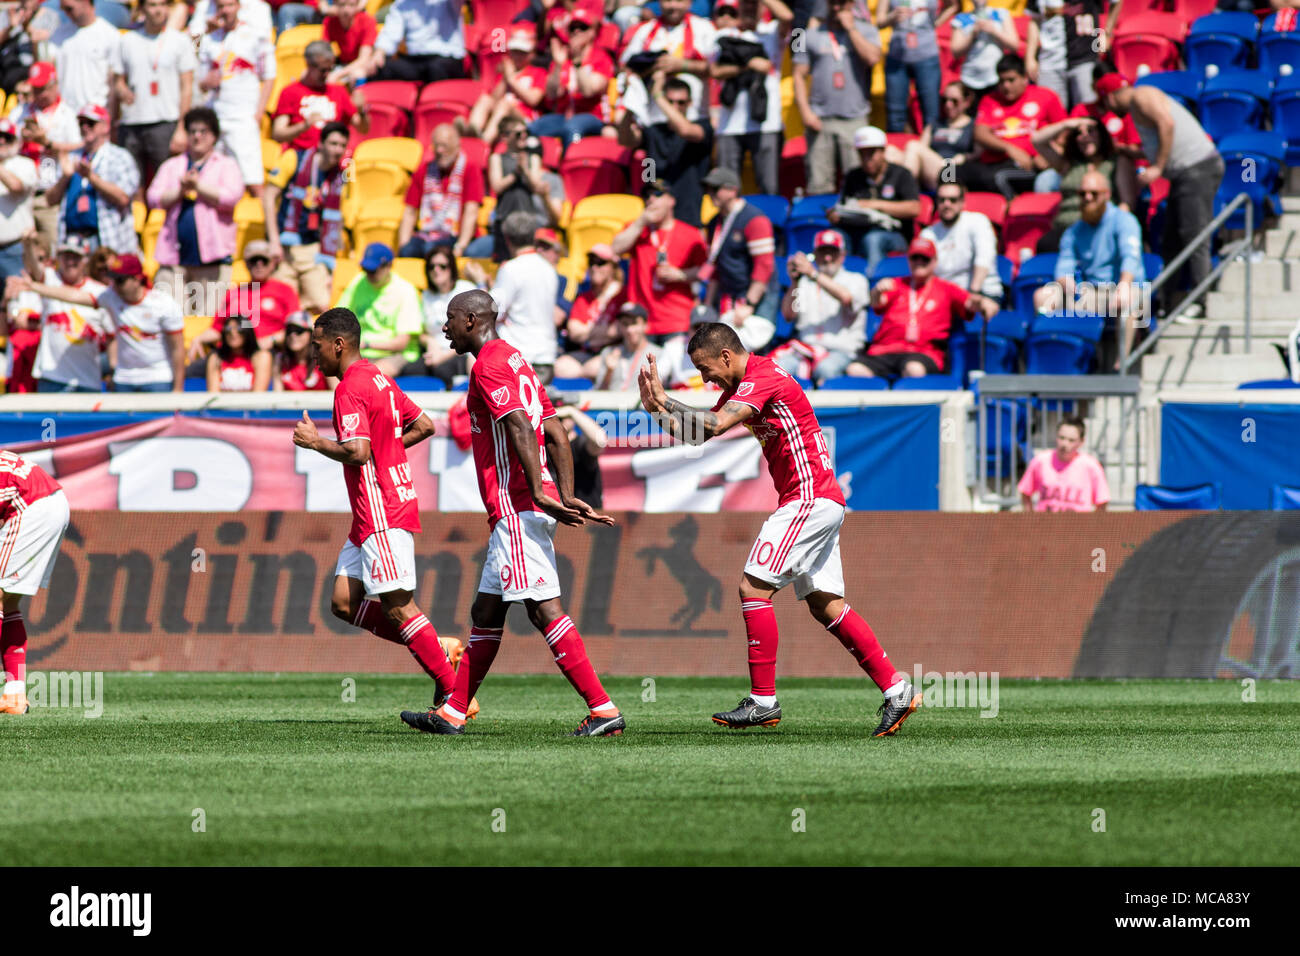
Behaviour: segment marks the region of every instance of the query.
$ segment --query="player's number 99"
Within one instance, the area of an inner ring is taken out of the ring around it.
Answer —
[[[542,407],[536,385],[530,377],[521,375],[519,381],[520,399],[534,429],[540,426],[542,414]]]

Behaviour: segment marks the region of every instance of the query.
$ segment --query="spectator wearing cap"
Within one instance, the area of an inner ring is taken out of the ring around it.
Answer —
[[[74,305],[51,297],[41,297],[40,341],[31,370],[38,392],[101,392],[103,388],[100,358],[113,337],[113,320],[100,308]],[[50,285],[82,290],[96,296],[106,291],[106,287],[88,276],[90,245],[82,236],[71,235],[59,245],[53,268],[46,267],[41,280]]]
[[[38,0],[19,0],[0,13],[0,90],[15,92],[26,79],[30,68],[37,59],[37,50],[59,24],[58,13]]]
[[[913,175],[904,167],[887,162],[885,155],[887,139],[883,131],[875,127],[863,127],[854,134],[854,144],[859,156],[859,166],[849,171],[845,178],[839,205],[828,210],[827,219],[846,233],[849,253],[866,257],[869,272],[887,255],[905,250],[913,232],[913,221],[920,213],[919,188]]]
[[[462,0],[396,0],[389,8],[375,45],[374,61],[377,68],[376,79],[415,82],[426,84],[465,76],[464,60],[466,53],[462,15]],[[404,54],[398,54],[399,48],[404,48]]]
[[[1001,57],[1016,54],[1019,48],[1019,38],[1012,15],[1008,10],[991,6],[987,0],[973,0],[973,12],[959,12],[952,18],[951,55],[961,61],[960,78],[964,85],[975,94],[977,102],[999,83]]]
[[[393,251],[383,243],[371,243],[366,248],[360,264],[362,271],[345,288],[336,306],[349,309],[357,316],[361,327],[361,354],[389,376],[398,376],[407,364],[419,360],[421,352],[419,337],[423,327],[418,290],[407,280],[393,273]]]
[[[782,313],[795,327],[795,338],[772,354],[774,361],[789,373],[820,382],[843,375],[866,343],[866,310],[869,296],[867,276],[844,269],[845,243],[843,236],[835,230],[822,230],[814,239],[814,252],[810,256],[790,255],[786,266],[793,283],[782,301]]]
[[[875,9],[876,27],[892,27],[891,41],[885,65],[887,128],[891,132],[904,132],[907,128],[910,91],[914,82],[923,120],[917,132],[936,123],[939,117],[939,96],[942,74],[936,28],[960,8],[960,3],[947,0],[904,0],[900,3],[880,0]]]
[[[56,70],[50,62],[37,62],[29,69],[28,80],[33,92],[31,101],[16,106],[8,118],[19,130],[21,152],[37,164],[38,181],[32,210],[37,229],[53,243],[59,234],[59,204],[49,202],[45,195],[61,178],[61,158],[65,153],[79,148],[82,143],[77,114],[61,96]]]
[[[936,221],[922,230],[921,236],[933,242],[937,251],[935,273],[937,277],[995,301],[1002,301],[1003,291],[997,265],[997,238],[991,221],[982,213],[965,209],[965,188],[957,182],[940,182],[936,197]]]
[[[266,240],[257,239],[246,242],[242,252],[242,258],[249,272],[249,282],[230,285],[216,310],[212,326],[193,338],[186,359],[192,362],[201,357],[207,347],[221,343],[225,319],[231,317],[242,317],[255,336],[258,347],[269,352],[283,341],[285,324],[288,316],[301,310],[298,294],[292,286],[273,276],[276,266],[270,245]]]
[[[337,62],[330,43],[319,40],[308,44],[304,52],[305,66],[301,79],[287,86],[279,95],[272,119],[271,137],[274,141],[287,144],[300,154],[317,145],[322,127],[338,121],[348,124],[364,137],[370,127],[368,107],[359,86],[350,95],[346,86],[327,81]]]
[[[607,52],[596,43],[596,32],[603,20],[603,5],[597,0],[579,0],[574,7],[567,24],[551,41],[551,67],[545,84],[541,115],[531,122],[529,130],[534,136],[558,136],[566,146],[580,138],[600,135],[608,118],[608,83],[617,71],[614,62]]]
[[[498,78],[490,89],[484,91],[475,103],[469,117],[470,128],[479,132],[481,138],[489,145],[496,142],[503,123],[508,118],[518,119],[522,127],[539,117],[541,104],[545,95],[548,72],[545,68],[533,64],[535,45],[535,26],[530,23],[514,23],[510,26],[506,44],[506,56],[500,60],[496,67]],[[507,149],[515,145],[507,138]]]
[[[1148,187],[1163,176],[1169,183],[1165,228],[1162,240],[1162,254],[1167,262],[1188,247],[1213,218],[1215,196],[1225,173],[1224,161],[1200,123],[1181,104],[1154,86],[1133,87],[1127,78],[1100,62],[1096,67],[1095,88],[1103,108],[1134,121],[1148,165],[1138,174],[1139,187]],[[1172,295],[1185,284],[1194,289],[1210,274],[1210,242],[1204,241],[1164,287]],[[1199,301],[1181,313],[1188,318],[1203,314]]]
[[[94,0],[61,0],[60,6],[67,19],[51,34],[49,47],[55,51],[54,62],[62,82],[63,94],[73,109],[78,111],[91,104],[108,110],[110,106],[111,77],[119,56],[121,37],[117,29],[96,14]]]
[[[851,0],[828,0],[829,14],[825,21],[811,22],[804,38],[803,49],[793,53],[793,96],[803,121],[807,143],[807,185],[809,194],[827,194],[837,191],[838,173],[846,175],[856,167],[854,137],[856,131],[868,122],[870,114],[871,71],[883,58],[878,30],[871,22],[856,15]]]
[[[9,119],[0,119],[0,285],[10,276],[19,275],[23,270],[24,249],[23,240],[35,227],[33,212],[33,197],[38,184],[36,164],[18,151],[18,128]]]
[[[957,169],[957,177],[969,190],[999,192],[1009,199],[1032,188],[1036,175],[1049,166],[1033,147],[1032,137],[1037,130],[1065,119],[1066,114],[1055,94],[1049,90],[1029,84],[1023,59],[1014,54],[1007,54],[997,63],[997,87],[980,101],[977,112],[974,139],[980,151],[975,160],[963,163]]]
[[[404,257],[426,258],[431,249],[444,245],[451,245],[455,255],[461,256],[472,240],[477,227],[478,214],[485,194],[483,169],[471,162],[461,147],[461,135],[451,123],[436,126],[432,134],[433,157],[423,162],[413,176],[405,198],[405,207],[398,231],[399,254]]]
[[[751,156],[759,191],[765,194],[779,194],[778,177],[782,144],[780,73],[784,37],[793,20],[793,12],[780,0],[728,0],[714,7],[714,22],[718,28],[711,68],[712,78],[722,84],[720,96],[721,102],[717,128],[718,164],[740,175],[746,153]],[[765,23],[759,23],[759,13],[765,7],[773,17]]]
[[[421,296],[421,304],[424,326],[422,337],[423,353],[421,363],[403,370],[403,374],[430,374],[440,378],[450,387],[455,375],[466,374],[467,364],[465,356],[458,356],[450,346],[443,330],[447,317],[447,307],[451,299],[462,292],[474,290],[478,286],[468,279],[460,277],[456,258],[448,247],[441,247],[430,253],[425,265],[426,287]]]
[[[706,114],[696,119],[691,118],[692,88],[683,79],[660,73],[654,75],[651,84],[651,98],[665,118],[663,122],[634,128],[633,133],[638,136],[657,179],[670,187],[677,199],[678,218],[683,223],[698,228],[701,224],[701,211],[704,194],[703,179],[710,167],[714,141],[713,128]]]
[[[59,224],[59,241],[71,234],[85,235],[92,243],[92,249],[101,245],[121,254],[138,251],[138,244],[131,203],[140,186],[140,175],[134,159],[126,150],[109,142],[109,114],[103,106],[88,105],[79,110],[78,121],[84,144],[79,151],[64,154],[61,160],[62,177],[47,191],[46,200],[51,204],[62,203]]]
[[[571,351],[558,356],[556,362],[556,376],[564,378],[585,377],[595,380],[600,372],[599,354],[604,347],[618,340],[620,334],[617,319],[618,310],[627,299],[619,258],[610,245],[602,243],[594,246],[588,251],[586,281],[577,295],[567,318],[566,335]]]
[[[559,293],[559,277],[553,264],[554,252],[548,258],[543,252],[558,243],[557,235],[543,233],[539,243],[537,216],[525,211],[515,211],[505,218],[502,229],[511,258],[501,265],[491,285],[491,294],[497,306],[499,335],[518,350],[535,370],[543,385],[552,381],[558,349],[556,303]]]
[[[779,306],[778,287],[775,278],[775,241],[772,223],[761,211],[741,198],[739,177],[732,169],[720,167],[711,171],[705,181],[718,211],[705,229],[710,251],[704,272],[708,282],[704,302],[716,308],[723,321],[735,328],[748,351],[755,351],[765,346],[774,334],[776,313]]]
[[[308,312],[299,311],[292,314],[286,319],[284,342],[274,353],[272,386],[275,391],[304,391],[325,390],[329,388],[327,380],[316,364],[311,350],[311,335],[314,321]]]
[[[671,337],[682,335],[690,330],[692,312],[696,304],[693,288],[710,253],[698,229],[675,218],[676,197],[662,180],[650,183],[646,193],[646,204],[642,213],[615,236],[609,245],[617,256],[630,255],[628,301],[642,305],[650,313],[648,334],[655,343],[662,345]]]
[[[378,34],[378,25],[374,18],[367,12],[364,0],[336,0],[322,22],[323,39],[337,48],[339,65],[330,81],[337,83],[348,83],[368,79],[374,71],[373,54]]]
[[[690,0],[661,0],[659,17],[641,22],[626,35],[620,61],[625,68],[626,83],[622,99],[624,109],[640,129],[668,122],[661,105],[650,94],[656,76],[680,77],[690,88],[692,106],[686,118],[697,123],[706,116],[708,95],[705,82],[715,44],[715,28],[709,20],[690,13]]]
[[[637,389],[637,376],[650,355],[658,361],[663,353],[662,349],[649,340],[647,333],[649,326],[647,309],[639,304],[625,303],[619,310],[617,319],[620,331],[619,341],[604,348],[598,357],[599,373],[595,380],[595,388],[600,390],[627,391]]]
[[[203,291],[204,308],[193,310],[201,314],[214,314],[220,285],[228,282],[237,232],[232,212],[244,192],[244,179],[235,160],[214,149],[222,130],[214,110],[196,106],[183,117],[187,138],[187,152],[165,161],[147,192],[150,206],[166,210],[166,217],[153,255],[162,268],[156,278],[160,285],[169,281],[178,297],[187,284],[197,284]]]
[[[986,319],[995,316],[999,308],[994,302],[934,276],[934,266],[937,253],[933,241],[917,238],[909,247],[910,277],[905,280],[885,278],[877,282],[871,294],[871,308],[882,317],[881,325],[873,338],[864,357],[849,366],[846,374],[872,377],[917,377],[945,372],[947,346],[953,324],[982,312]]]
[[[193,44],[187,35],[167,26],[171,0],[143,0],[144,21],[140,26],[123,34],[113,72],[114,91],[120,108],[117,131],[119,144],[131,154],[142,174],[143,185],[147,186],[163,162],[184,149],[184,136],[178,121],[191,108],[195,72],[197,65]]]
[[[219,340],[206,362],[207,390],[211,392],[241,392],[266,391],[271,381],[273,363],[271,353],[259,347],[249,316],[231,314],[220,320]]]
[[[277,263],[276,278],[296,290],[304,307],[317,314],[329,308],[332,291],[331,271],[342,246],[341,198],[345,183],[346,168],[343,162],[349,142],[349,130],[345,124],[336,122],[322,128],[317,145],[303,152],[301,158],[291,150],[281,155],[278,169],[271,172],[262,198],[267,238],[272,260]]]
[[[465,250],[466,255],[480,258],[489,256],[503,262],[509,254],[502,232],[502,224],[511,213],[522,210],[536,215],[543,220],[558,225],[563,214],[563,183],[543,166],[538,139],[530,136],[523,120],[516,116],[508,116],[502,121],[500,129],[506,149],[489,155],[487,180],[490,192],[498,198],[492,214],[491,234],[474,240]]]
[[[114,390],[121,392],[153,392],[182,391],[184,387],[184,318],[173,297],[162,290],[149,287],[140,258],[131,254],[111,257],[107,267],[112,280],[112,287],[101,293],[92,293],[84,287],[55,286],[23,280],[22,286],[44,297],[104,310],[113,321],[114,339],[109,348],[110,363],[114,368]]]

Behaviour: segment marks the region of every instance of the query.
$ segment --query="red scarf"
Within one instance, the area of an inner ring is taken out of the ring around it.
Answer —
[[[455,236],[459,234],[466,159],[463,150],[458,155],[449,174],[445,178],[435,158],[426,165],[417,227],[419,233],[423,238],[433,234],[443,234]]]
[[[312,149],[305,153],[287,193],[289,205],[285,218],[284,232],[315,232],[319,234],[320,253],[330,256],[337,256],[341,248],[341,222],[340,204],[343,181],[342,164],[330,174],[321,169],[318,150]]]

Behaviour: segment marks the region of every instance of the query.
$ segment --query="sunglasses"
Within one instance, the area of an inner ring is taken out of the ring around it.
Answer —
[[[593,267],[595,266],[612,265],[614,260],[608,260],[593,256],[588,256],[587,262],[589,266]]]
[[[77,121],[79,128],[84,128],[97,126],[98,120],[83,118],[79,118]]]
[[[251,267],[257,265],[267,265],[271,261],[269,257],[261,256],[255,256],[250,258],[246,259],[246,264]]]
[[[932,261],[931,257],[919,255],[910,255],[908,258],[911,263],[928,263]]]
[[[941,98],[941,102],[945,103],[959,105],[964,101],[959,97],[950,97],[946,96]]]
[[[311,329],[301,326],[289,326],[286,331],[289,334],[310,333]]]
[[[1085,199],[1090,198],[1097,198],[1103,195],[1102,191],[1090,190],[1080,190],[1080,196]]]
[[[961,202],[964,197],[960,196],[938,196],[935,202],[942,203],[956,203]]]
[[[570,34],[578,33],[587,31],[591,29],[591,25],[581,22],[570,22],[569,29]]]

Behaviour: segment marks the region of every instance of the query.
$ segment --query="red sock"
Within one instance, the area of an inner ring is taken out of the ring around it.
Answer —
[[[368,599],[363,600],[353,621],[354,625],[366,630],[385,640],[400,644],[404,643],[400,634],[384,612],[380,602]]]
[[[555,620],[545,631],[544,636],[553,653],[555,661],[560,670],[586,702],[592,713],[599,711],[616,712],[610,697],[603,688],[588,658],[578,630],[567,615]]]
[[[751,694],[766,696],[775,696],[775,677],[778,642],[778,631],[773,606],[771,600],[755,599],[743,599],[742,612],[748,638],[748,664],[751,676]]]
[[[858,663],[883,692],[896,683],[900,676],[889,662],[886,654],[867,622],[847,605],[840,616],[827,628],[853,656]]]
[[[457,669],[455,687],[447,705],[461,715],[467,714],[469,707],[491,666],[500,647],[503,628],[476,628],[471,628],[468,644]]]
[[[416,660],[430,677],[436,681],[439,693],[450,694],[456,681],[456,675],[433,627],[424,614],[420,613],[407,620],[401,628],[402,641]]]
[[[26,673],[26,653],[27,637],[23,615],[19,610],[4,615],[2,633],[0,633],[0,656],[5,674],[5,680],[25,681]]]

